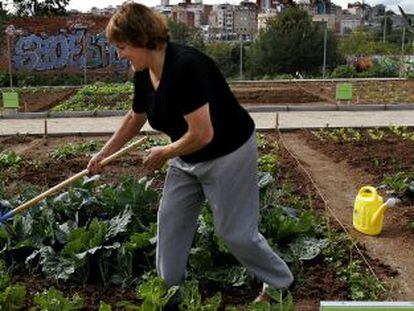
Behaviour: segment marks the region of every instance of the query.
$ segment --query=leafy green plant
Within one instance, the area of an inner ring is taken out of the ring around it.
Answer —
[[[277,160],[278,161],[276,154],[267,154],[260,157],[259,156],[258,163],[258,167],[259,171],[265,172],[269,172],[275,174],[277,174],[278,170]]]
[[[314,136],[320,141],[326,141],[327,139],[326,130],[322,129],[317,129],[319,130],[313,130],[312,129],[311,134]]]
[[[110,305],[106,303],[101,301],[99,307],[98,311],[111,311],[112,309],[111,305]]]
[[[383,139],[385,136],[385,131],[382,130],[378,128],[373,128],[375,129],[369,129],[368,128],[367,133],[371,139],[375,141],[379,141]]]
[[[265,135],[261,133],[256,133],[256,137],[257,145],[258,150],[266,152],[268,148],[275,148],[278,146],[268,141]]]
[[[250,311],[295,311],[294,305],[293,298],[290,292],[287,292],[285,295],[281,290],[273,289],[268,288],[267,293],[271,297],[270,301],[266,301],[256,302],[249,304],[247,310]]]
[[[361,141],[363,137],[360,130],[351,128],[338,128],[336,129],[321,129],[310,132],[319,140],[322,141],[347,142],[356,142],[356,143]]]
[[[8,276],[6,268],[4,262],[0,260],[0,310],[19,310],[23,308],[25,300],[26,292],[25,286],[21,285],[11,285],[9,276]]]
[[[344,65],[340,65],[333,70],[331,74],[330,73],[331,78],[353,78],[357,76],[357,71],[356,71],[354,66]]]
[[[144,151],[151,148],[151,147],[158,146],[164,146],[168,144],[169,143],[169,139],[161,137],[148,137],[144,143],[140,145],[139,149],[142,151]]]
[[[0,290],[2,290],[6,288],[10,283],[10,279],[8,274],[7,271],[4,261],[0,260]]]
[[[198,281],[194,280],[188,282],[180,292],[182,299],[180,306],[180,310],[199,311],[215,311],[219,309],[221,302],[221,293],[218,293],[212,297],[208,298],[203,304],[202,300],[201,295],[199,291],[199,285]]]
[[[368,271],[364,271],[361,266],[361,262],[357,260],[351,260],[348,265],[348,266],[338,270],[338,274],[343,281],[350,283],[350,289],[349,298],[353,300],[374,300],[379,298],[381,293],[383,293],[384,289],[383,285]]]
[[[9,151],[4,151],[0,153],[0,169],[18,168],[22,163],[23,161],[23,159],[13,151],[11,150],[7,150]]]
[[[327,245],[323,250],[324,256],[325,254],[324,260],[335,268],[338,278],[345,284],[349,284],[349,299],[358,300],[374,300],[380,298],[385,292],[385,288],[383,283],[375,278],[368,269],[364,268],[361,262],[352,258],[352,252],[353,246],[349,236],[344,233],[333,232],[329,231],[328,236],[329,243]]]
[[[346,141],[353,142],[357,142],[361,141],[362,137],[360,130],[352,128],[348,128],[347,130],[346,128],[347,134],[346,136],[348,140],[344,140]]]
[[[100,150],[104,143],[97,141],[88,141],[90,142],[78,143],[69,143],[61,145],[56,148],[50,152],[50,156],[54,159],[60,160],[67,159],[75,157],[79,155],[89,155]]]
[[[131,83],[119,84],[98,82],[94,84],[85,86],[79,90],[76,94],[61,104],[52,109],[56,111],[85,111],[108,110],[125,110],[130,109],[132,102],[133,86]]]
[[[178,290],[179,286],[173,286],[168,288],[163,280],[159,277],[153,277],[146,282],[140,285],[137,291],[138,297],[143,300],[141,310],[148,310],[161,311],[163,307],[165,307],[170,299],[175,295]]]
[[[67,298],[59,291],[51,287],[50,289],[39,294],[35,295],[34,300],[35,304],[42,310],[59,311],[64,311],[81,310],[83,307],[83,299],[79,297],[76,293],[71,299]]]
[[[314,222],[314,215],[310,212],[305,212],[298,218],[291,215],[282,207],[277,207],[266,213],[266,217],[263,217],[261,226],[264,233],[276,243],[283,245],[297,237],[303,234],[303,235],[311,233],[314,228],[313,226]]]
[[[2,291],[0,291],[0,310],[19,310],[23,308],[25,300],[26,292],[25,286],[23,285],[10,285],[7,287]]]
[[[389,175],[384,177],[382,184],[387,190],[389,192],[401,198],[408,195],[411,197],[414,193],[414,174],[405,172],[399,172],[394,175]]]

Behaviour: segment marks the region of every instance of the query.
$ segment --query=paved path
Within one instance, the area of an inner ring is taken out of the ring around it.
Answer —
[[[326,127],[327,123],[331,127],[371,127],[395,125],[414,126],[414,110],[402,110],[400,111],[317,111],[295,112],[286,112],[250,113],[255,121],[257,128],[261,130],[272,129],[276,127],[276,120],[278,119],[280,129],[317,128]],[[92,118],[51,118],[47,119],[48,134],[113,133],[120,123],[121,117],[94,117]],[[12,135],[17,133],[40,134],[44,133],[44,125],[45,121],[42,119],[0,119],[0,135]],[[144,126],[144,131],[152,131],[148,124]]]

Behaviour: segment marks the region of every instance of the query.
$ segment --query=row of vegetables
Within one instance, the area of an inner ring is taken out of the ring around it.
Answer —
[[[0,283],[0,307],[11,310],[28,307],[25,302],[24,285],[12,284],[7,274],[24,273],[31,275],[42,275],[58,282],[68,282],[82,285],[99,284],[104,287],[114,287],[128,289],[135,288],[142,305],[134,305],[125,301],[116,306],[140,310],[159,310],[178,289],[182,292],[183,299],[181,310],[188,310],[217,310],[222,303],[221,293],[210,295],[208,300],[200,294],[200,287],[222,288],[231,286],[251,288],[258,284],[229,252],[225,244],[215,235],[211,213],[206,202],[198,221],[198,228],[189,261],[188,282],[183,288],[166,289],[155,273],[156,209],[161,190],[155,186],[154,180],[146,177],[138,180],[131,177],[122,178],[117,184],[106,184],[99,175],[78,182],[65,192],[44,201],[23,215],[16,215],[13,220],[0,228],[0,258],[4,277]],[[349,257],[347,238],[327,230],[326,220],[322,219],[309,209],[309,198],[301,198],[294,195],[295,188],[287,182],[282,182],[278,156],[273,153],[267,153],[260,157],[258,181],[260,189],[261,207],[261,217],[260,230],[267,238],[270,244],[291,266],[299,280],[304,263],[318,258],[337,268],[342,282],[348,286],[348,298],[359,299],[377,297],[384,289],[375,284],[369,275],[364,276],[363,265]],[[35,295],[30,306],[44,310],[69,310],[44,308],[39,301],[48,301],[49,297],[72,304],[71,310],[82,309],[82,300],[78,297],[66,298],[56,288]],[[17,196],[8,197],[6,192],[0,188],[0,195],[9,201],[1,201],[0,212],[4,212],[36,195],[38,189],[29,187]],[[273,304],[278,305],[282,303],[293,308],[293,299],[291,295],[281,301],[275,291]],[[268,310],[270,303],[245,305],[249,310]],[[102,302],[101,310],[110,310],[111,306]],[[258,141],[267,149],[267,143],[262,136]],[[227,304],[227,309],[237,308]],[[200,308],[191,309],[191,304]],[[4,170],[12,168],[5,165]],[[351,281],[356,277],[358,282]]]

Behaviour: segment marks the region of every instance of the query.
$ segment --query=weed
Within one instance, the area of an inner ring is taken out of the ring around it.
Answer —
[[[406,195],[408,191],[413,192],[414,190],[414,174],[412,173],[402,172],[398,172],[398,173],[392,176],[390,175],[386,176],[382,182],[382,185],[386,188],[388,192],[395,194],[396,196],[401,198],[402,197]]]
[[[7,151],[4,151],[0,153],[0,169],[7,169],[12,168],[16,169],[17,168],[22,164],[23,160],[22,158],[13,151],[11,150]]]
[[[329,242],[327,246],[323,251],[326,261],[334,267],[340,280],[349,285],[349,298],[355,300],[369,300],[378,299],[385,291],[384,285],[369,271],[363,267],[361,261],[352,259],[352,242],[346,234],[339,234],[336,232],[328,235]],[[342,247],[345,245],[349,246],[346,248]]]
[[[169,139],[164,138],[160,137],[148,137],[144,143],[140,145],[139,149],[142,151],[144,151],[153,147],[158,146],[164,146],[168,144],[169,143]]]
[[[50,156],[54,159],[60,160],[73,158],[80,155],[89,155],[100,150],[103,145],[103,142],[93,141],[82,143],[69,143],[58,146],[57,148],[50,152]]]
[[[258,167],[259,171],[264,172],[268,172],[273,174],[277,174],[278,172],[278,163],[277,165],[278,160],[277,156],[274,154],[270,154],[270,153],[260,157],[258,160]]]
[[[143,303],[141,307],[142,310],[162,310],[162,308],[166,306],[170,299],[174,296],[178,289],[178,286],[173,286],[168,288],[163,280],[159,277],[155,277],[150,279],[146,282],[140,285],[137,292],[138,297],[142,299]]]
[[[375,129],[368,129],[367,131],[368,135],[371,139],[375,141],[379,141],[383,139],[385,136],[385,131],[382,130],[378,128],[373,128]]]
[[[58,311],[63,310],[81,310],[83,307],[83,299],[78,296],[80,295],[76,294],[70,299],[65,297],[61,292],[57,290],[52,287],[47,291],[45,291],[39,294],[35,295],[34,302],[43,310],[54,310]]]

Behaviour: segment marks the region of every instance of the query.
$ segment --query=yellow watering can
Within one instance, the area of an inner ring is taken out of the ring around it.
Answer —
[[[377,192],[376,188],[369,186],[363,186],[359,191],[354,203],[353,220],[353,226],[359,231],[365,234],[370,235],[376,235],[380,234],[383,226],[384,213],[387,207],[393,207],[400,201],[395,198],[390,198],[383,204],[383,199]]]

